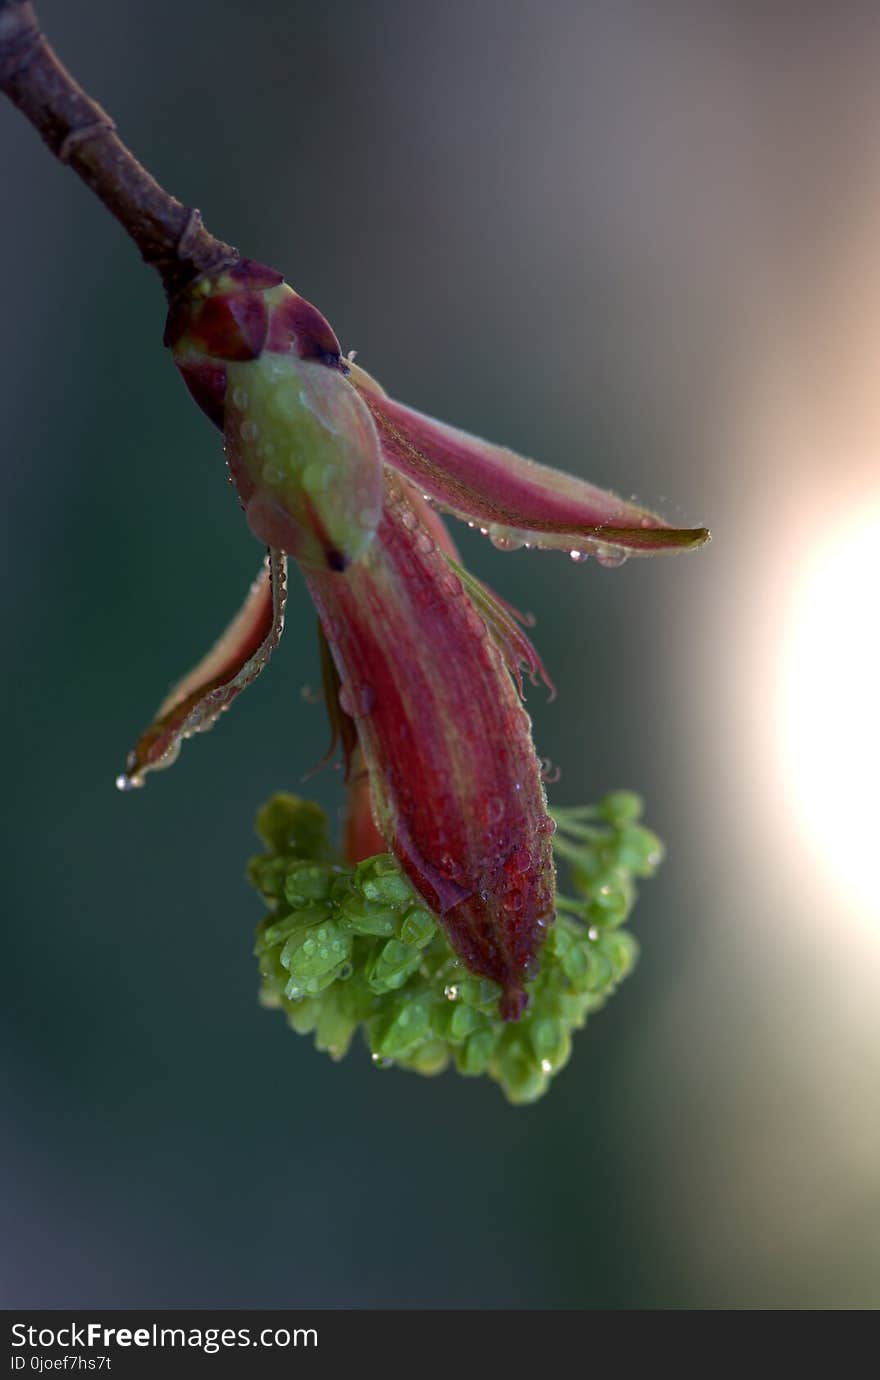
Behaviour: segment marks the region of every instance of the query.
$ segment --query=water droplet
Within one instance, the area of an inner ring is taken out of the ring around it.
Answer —
[[[468,607],[466,614],[467,626],[474,637],[481,640],[487,638],[488,632],[485,622],[478,612],[472,607]]]
[[[379,1068],[384,1069],[390,1068],[394,1062],[390,1058],[384,1057],[374,1052],[371,1056],[371,1060],[374,1065]]]
[[[550,816],[545,816],[537,823],[537,831],[540,835],[549,836],[555,834],[557,826],[555,821]]]
[[[233,389],[232,400],[236,408],[243,409],[248,405],[248,395],[245,389],[239,386]]]
[[[117,790],[124,792],[128,792],[132,790],[141,788],[144,783],[143,777],[126,773],[122,773],[116,777],[115,783]]]
[[[510,551],[519,549],[523,547],[524,543],[522,539],[511,534],[502,531],[490,532],[490,539],[492,543],[498,550],[505,551]]]
[[[444,986],[444,995],[449,1001],[453,1001],[457,1000],[459,993],[458,987],[454,984]]]
[[[326,490],[332,480],[333,467],[320,462],[312,462],[306,466],[302,473],[302,484],[311,494],[317,494]]]
[[[576,563],[582,563],[587,561],[589,553],[574,549],[569,552],[570,559]]]
[[[402,508],[400,511],[400,520],[403,527],[411,531],[415,529],[417,525],[417,518],[410,508]]]
[[[599,929],[595,926],[591,926],[588,930],[588,938],[593,942],[597,941],[599,937]]]
[[[259,433],[259,429],[256,423],[252,419],[247,419],[242,422],[240,430],[242,438],[246,440],[255,440]]]
[[[602,567],[608,569],[618,568],[626,562],[628,554],[627,552],[618,548],[608,547],[599,547],[596,551],[596,559],[598,564]]]
[[[541,1062],[541,1069],[543,1073],[548,1074],[552,1073],[552,1065],[551,1061],[545,1058]]]
[[[444,592],[453,597],[459,597],[462,593],[462,588],[460,580],[450,571],[445,571],[440,576],[438,582],[439,586]]]
[[[508,865],[512,871],[521,874],[526,874],[531,869],[533,862],[531,855],[528,849],[524,847],[519,847],[511,854]]]

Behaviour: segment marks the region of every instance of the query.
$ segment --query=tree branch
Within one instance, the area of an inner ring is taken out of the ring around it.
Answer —
[[[136,244],[144,260],[160,274],[169,301],[200,274],[217,272],[239,259],[236,249],[212,236],[202,224],[200,213],[171,197],[135,158],[119,138],[109,115],[83,91],[45,40],[30,0],[0,0],[0,87],[37,130],[55,157],[72,168],[100,199]]]

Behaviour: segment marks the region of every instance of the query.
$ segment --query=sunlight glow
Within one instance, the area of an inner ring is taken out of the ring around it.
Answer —
[[[780,726],[787,794],[812,860],[830,871],[842,903],[880,922],[880,615],[880,509],[835,532],[834,537],[811,558],[798,582],[782,648]]]

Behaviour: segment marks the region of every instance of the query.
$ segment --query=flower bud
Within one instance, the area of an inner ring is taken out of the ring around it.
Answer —
[[[262,543],[291,555],[308,568],[341,571],[361,555],[374,536],[381,512],[382,462],[376,428],[367,406],[349,383],[336,336],[322,315],[270,270],[246,261],[214,279],[201,279],[170,311],[165,339],[195,401],[224,432],[230,470],[252,532]]]

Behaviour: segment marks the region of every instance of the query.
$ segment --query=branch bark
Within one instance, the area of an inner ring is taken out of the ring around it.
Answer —
[[[40,134],[52,153],[76,172],[120,223],[137,246],[144,260],[158,272],[170,301],[199,275],[218,272],[237,261],[238,251],[212,235],[203,225],[199,211],[183,204],[166,192],[138,161],[117,135],[112,118],[81,88],[45,39],[30,0],[0,0],[0,87]]]

